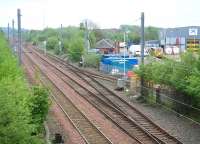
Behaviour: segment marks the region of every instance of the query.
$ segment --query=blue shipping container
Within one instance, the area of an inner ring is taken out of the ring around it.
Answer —
[[[121,56],[109,56],[111,57],[105,56],[107,57],[103,57],[101,60],[100,66],[100,70],[106,73],[117,74],[122,74],[124,71],[124,58]],[[129,57],[125,57],[125,72],[127,72],[133,69],[135,65],[138,65],[138,60],[137,58]]]

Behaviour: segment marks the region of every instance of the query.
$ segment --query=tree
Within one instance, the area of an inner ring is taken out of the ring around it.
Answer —
[[[93,32],[97,42],[98,41],[99,41],[104,38],[104,35],[100,29],[94,29]]]
[[[48,38],[47,41],[47,46],[46,44],[47,49],[52,50],[59,44],[58,38],[54,36],[52,36]]]
[[[84,42],[82,38],[78,38],[75,40],[76,39],[71,40],[68,48],[67,51],[69,58],[73,61],[79,61],[81,57],[83,54],[84,50],[84,46],[83,44]]]
[[[159,32],[158,34],[159,30],[160,29],[150,26],[146,28],[145,29],[145,40],[158,40],[159,38]]]
[[[89,34],[89,38],[90,46],[91,48],[95,48],[96,43],[96,39],[95,34],[92,30]]]

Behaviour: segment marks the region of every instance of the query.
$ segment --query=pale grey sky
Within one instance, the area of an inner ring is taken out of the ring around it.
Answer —
[[[149,25],[161,27],[172,27],[183,26],[200,25],[200,0],[0,0],[0,27],[7,26],[7,23],[12,21],[13,17],[16,21],[16,16],[17,8],[20,8],[22,13],[22,25],[24,28],[35,29],[41,29],[47,26],[50,27],[59,27],[61,23],[65,26],[72,25],[78,26],[82,19],[89,19],[93,21],[98,24],[102,28],[109,28],[113,27],[115,28],[122,24],[129,24],[136,25],[141,23],[137,19],[139,18],[142,11],[145,12],[145,25],[148,26]]]

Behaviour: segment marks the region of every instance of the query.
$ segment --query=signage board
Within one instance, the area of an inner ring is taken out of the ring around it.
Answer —
[[[190,28],[189,31],[189,35],[192,36],[197,36],[198,34],[198,29],[194,28]]]

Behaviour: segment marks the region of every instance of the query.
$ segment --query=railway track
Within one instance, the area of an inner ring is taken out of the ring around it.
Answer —
[[[161,128],[154,123],[147,117],[144,115],[134,107],[131,105],[126,101],[109,89],[100,83],[89,74],[77,68],[72,65],[67,64],[59,58],[51,56],[51,58],[52,58],[63,65],[72,70],[76,75],[80,77],[87,83],[97,91],[99,93],[96,95],[101,95],[101,100],[102,100],[108,104],[110,105],[110,104],[118,110],[122,112],[126,115],[131,117],[135,121],[146,130],[153,135],[156,139],[162,143],[181,143],[181,142],[172,136],[170,135]]]
[[[113,76],[110,76],[98,73],[92,72],[94,71],[87,70],[83,68],[78,67],[67,62],[61,58],[57,56],[47,52],[47,55],[53,59],[55,59],[56,57],[57,61],[58,61],[62,63],[63,63],[67,64],[66,63],[72,66],[73,67],[74,67],[79,71],[84,71],[86,73],[91,74],[89,75],[95,78],[101,79],[112,82],[116,82],[117,80],[117,78]],[[43,51],[39,49],[36,49],[41,53],[43,53]]]
[[[87,118],[87,117],[82,114],[71,102],[67,101],[67,103],[65,100],[65,108],[60,104],[60,100],[59,102],[56,97],[52,95],[51,98],[59,107],[62,111],[68,118],[71,122],[72,124],[84,139],[87,144],[95,143],[100,144],[104,143],[107,144],[111,144],[111,142],[95,127]]]
[[[59,107],[65,115],[70,121],[75,128],[83,138],[87,144],[112,144],[112,142],[102,133],[99,130],[82,112],[68,99],[66,97],[61,99],[59,96],[59,98],[51,94],[51,100],[55,102]],[[31,58],[30,54],[26,54],[28,58],[36,64],[37,61],[33,60],[33,58]],[[57,87],[55,84],[52,84],[56,87]],[[60,88],[56,88],[58,89]],[[64,93],[63,94],[64,96]]]
[[[102,99],[106,102],[113,105],[115,107],[119,110],[123,112],[125,115],[129,116],[133,119],[141,126],[146,130],[149,132],[163,143],[180,143],[178,140],[167,133],[161,128],[153,123],[151,120],[140,112],[126,101],[106,87],[90,76],[91,75],[81,73],[79,71],[77,75],[80,77],[98,92]]]
[[[137,143],[148,143],[146,144],[155,143],[161,143],[161,141],[155,137],[150,133],[137,124],[133,119],[131,119],[124,114],[123,112],[109,104],[103,101],[99,97],[95,97],[95,94],[92,93],[88,90],[83,88],[85,87],[78,85],[80,83],[78,82],[71,78],[71,77],[73,76],[72,75],[64,73],[59,67],[57,67],[48,60],[40,55],[39,53],[38,55],[39,57],[53,66],[56,67],[57,70],[53,69],[51,70],[53,71],[62,78],[63,82],[64,81],[74,89],[78,93],[84,97],[92,104],[98,109],[111,120],[115,123],[122,129],[130,136],[136,140],[139,142]],[[69,78],[67,79],[66,80],[66,75]],[[70,77],[71,79],[71,82],[70,79],[69,81]]]

